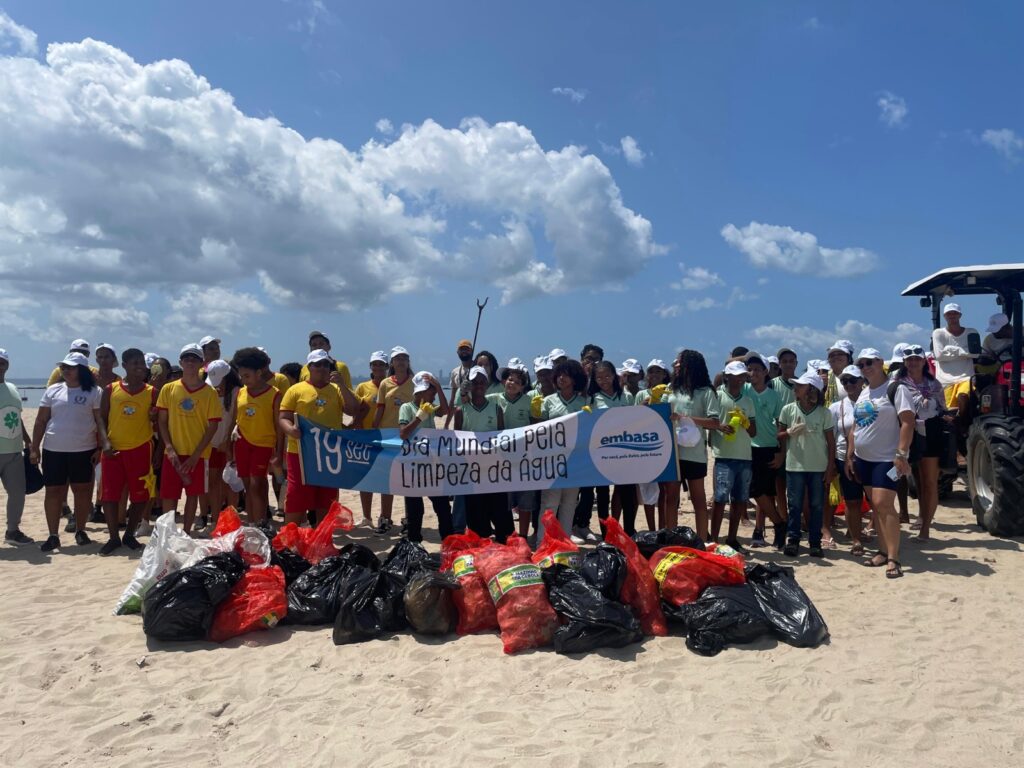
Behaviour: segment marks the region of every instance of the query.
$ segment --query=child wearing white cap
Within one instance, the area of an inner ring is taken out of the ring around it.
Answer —
[[[534,387],[528,394],[532,403],[538,396],[543,399],[549,395],[554,394],[555,390],[552,374],[554,366],[549,355],[544,355],[534,358],[534,372],[536,379]],[[539,416],[539,412],[534,414],[535,418]]]
[[[422,427],[435,428],[434,417],[446,417],[449,406],[441,384],[428,371],[422,371],[413,376],[414,401],[407,403],[403,403],[399,412],[399,435],[404,440],[409,440]],[[422,497],[407,495],[404,499],[405,509],[405,536],[412,542],[423,542],[422,527],[424,515],[424,506]],[[451,504],[448,496],[430,496],[430,500],[438,523],[438,533],[441,540],[453,533]],[[435,408],[433,404],[435,397],[439,398],[440,404]]]
[[[354,425],[362,429],[372,429],[376,411],[376,403],[377,395],[381,383],[387,375],[389,359],[387,353],[382,350],[377,350],[370,354],[369,365],[370,379],[357,384],[354,394],[360,403],[360,411]],[[361,491],[359,495],[362,514],[360,525],[372,528],[372,493]]]
[[[402,404],[412,402],[414,398],[411,364],[409,352],[403,346],[394,346],[390,352],[390,365],[387,376],[379,385],[372,429],[399,428],[399,412]],[[381,494],[381,513],[378,524],[373,531],[379,535],[387,535],[393,527],[392,517],[393,495]]]
[[[715,458],[714,473],[714,500],[711,523],[711,540],[716,541],[720,533],[726,503],[731,503],[727,544],[738,551],[742,551],[738,538],[738,530],[741,518],[745,516],[752,473],[752,438],[757,434],[756,409],[752,400],[743,392],[748,375],[748,368],[742,361],[734,360],[726,365],[723,372],[725,381],[718,389],[718,409],[721,428],[712,434],[713,453]]]

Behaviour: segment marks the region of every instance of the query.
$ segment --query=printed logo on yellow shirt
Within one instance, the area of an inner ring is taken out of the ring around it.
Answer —
[[[316,398],[314,402],[316,406],[321,408],[325,406],[326,404],[326,400],[322,398],[318,397],[319,398]]]
[[[136,412],[136,408],[132,405],[125,405],[122,409],[122,413],[127,416],[133,416]]]
[[[195,409],[195,402],[191,397],[187,397],[182,399],[180,403],[180,407],[182,411],[190,412]]]
[[[254,407],[248,406],[250,407],[246,407],[245,412],[244,412],[246,416],[251,418],[256,416],[257,411]]]

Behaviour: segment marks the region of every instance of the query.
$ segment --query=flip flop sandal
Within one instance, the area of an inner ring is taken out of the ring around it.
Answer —
[[[858,557],[863,556],[865,551],[863,544],[854,544],[851,549],[851,554]]]
[[[822,539],[821,546],[822,549],[835,550],[839,547],[833,538]]]
[[[895,565],[895,568],[887,568],[886,573],[885,572],[886,578],[893,579],[902,577],[903,575],[900,562],[893,559],[887,559],[887,566],[890,564]]]
[[[887,564],[889,561],[887,554],[882,552],[878,552],[870,559],[865,562],[866,567],[881,567]],[[876,558],[880,558],[882,558],[882,562],[876,562]]]

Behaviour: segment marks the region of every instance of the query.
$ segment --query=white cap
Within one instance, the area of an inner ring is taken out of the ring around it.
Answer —
[[[900,342],[893,346],[892,356],[889,361],[890,365],[898,363],[902,363],[903,357],[903,352],[907,345],[906,343]]]
[[[151,367],[160,357],[157,353],[144,353],[144,359],[147,367]]]
[[[391,349],[390,353],[390,357],[392,360],[397,356],[402,355],[409,356],[408,351],[404,347],[400,346],[396,346]]]
[[[755,362],[759,362],[766,369],[768,368],[768,364],[764,357],[759,354],[760,353],[752,352],[746,356],[746,363]]]
[[[854,360],[869,359],[885,360],[878,350],[874,348],[869,347],[861,350]]]
[[[371,353],[369,363],[378,362],[382,362],[386,364],[389,362],[388,356],[383,350],[379,350]]]
[[[767,362],[769,366],[773,364],[775,365],[779,365],[779,360],[777,356],[768,356],[763,359]]]
[[[329,361],[330,359],[329,353],[325,350],[321,349],[316,349],[309,352],[307,356],[307,366],[311,364],[323,361]]]
[[[950,314],[948,313],[955,312],[961,314],[963,313],[959,304],[954,302],[949,302],[943,309],[943,315]]]
[[[559,348],[554,348],[548,353],[548,357],[553,361],[561,357],[568,357],[567,353],[563,349]]]
[[[485,379],[489,379],[488,373],[483,367],[479,366],[473,366],[470,370],[468,380],[471,381],[478,375],[482,375]]]
[[[987,332],[991,333],[995,333],[999,331],[1009,323],[1009,319],[1005,313],[996,313],[990,317],[987,328]]]
[[[824,370],[830,368],[827,361],[819,359],[815,359],[808,361],[807,370],[810,371],[816,372],[820,370]]]
[[[535,373],[544,370],[553,370],[553,365],[550,356],[546,355],[542,355],[534,358],[534,369]]]
[[[179,360],[186,355],[191,355],[196,357],[200,360],[203,360],[203,354],[201,349],[198,344],[192,343],[184,345],[181,350],[179,356]]]
[[[5,361],[9,361],[9,355],[5,349],[1,348],[0,349],[0,359],[4,360]]]
[[[220,344],[222,340],[213,336],[207,335],[202,338],[199,342],[200,347],[204,347],[211,343],[215,343]]]
[[[74,339],[69,348],[70,351],[75,351],[84,350],[84,352],[88,353],[90,349],[90,345],[88,341],[83,339]]]
[[[69,352],[59,365],[72,366],[88,366],[88,358],[84,355],[78,352]]]
[[[664,361],[657,358],[653,358],[647,363],[646,369],[649,369],[653,367],[657,367],[663,370],[667,371],[669,370]]]
[[[211,386],[216,387],[220,385],[224,378],[230,370],[230,364],[221,359],[210,361],[206,368],[206,375],[207,381]]]
[[[822,391],[824,387],[821,377],[811,371],[807,371],[798,378],[789,380],[791,384],[805,384],[813,386],[818,390]]]
[[[622,373],[637,374],[642,374],[643,370],[640,365],[637,359],[630,358],[623,361],[622,365],[618,372]]]
[[[844,368],[840,374],[840,378],[847,376],[853,376],[860,379],[863,378],[863,375],[856,365],[851,364]]]
[[[521,359],[517,357],[511,357],[505,367],[510,369],[514,369],[526,371],[527,369],[525,365]]]
[[[429,372],[425,371],[422,371],[417,373],[412,377],[414,393],[417,393],[427,391],[433,385],[429,379]]]
[[[923,346],[919,344],[905,344],[902,353],[902,359],[905,360],[910,357],[918,357],[925,358],[925,350]]]
[[[724,369],[724,374],[733,376],[744,375],[748,374],[748,368],[742,361],[734,360],[727,364]]]
[[[841,351],[851,356],[854,354],[854,347],[851,341],[843,339],[838,339],[827,349],[827,354],[833,351]]]
[[[96,350],[97,353],[100,349],[104,349],[108,350],[116,356],[118,355],[115,349],[111,344],[107,343],[101,343],[97,345]]]

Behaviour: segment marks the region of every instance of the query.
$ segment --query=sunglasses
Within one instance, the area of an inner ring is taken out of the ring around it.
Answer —
[[[904,349],[903,354],[903,358],[910,357],[924,357],[924,349],[920,346],[916,345],[914,346],[908,346]]]
[[[855,363],[859,369],[863,369],[868,368],[874,365],[875,361],[874,359],[869,359],[864,361]]]
[[[839,380],[843,386],[848,386],[853,385],[859,382],[861,380],[858,378],[852,378],[848,377]]]

